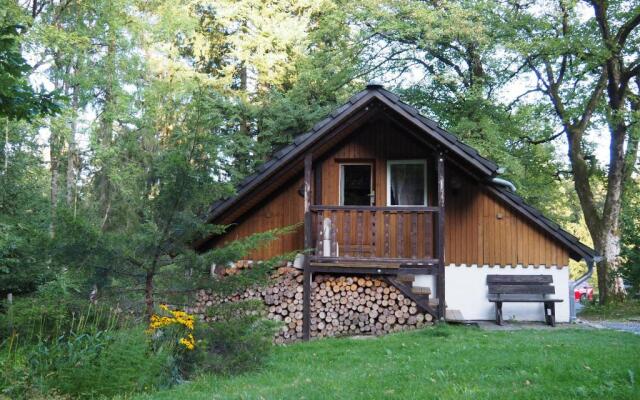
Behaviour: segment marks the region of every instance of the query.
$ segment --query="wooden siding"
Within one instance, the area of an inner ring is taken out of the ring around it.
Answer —
[[[428,205],[435,205],[436,198],[435,173],[435,166],[432,151],[415,139],[411,138],[392,123],[385,120],[379,120],[362,128],[348,139],[322,158],[322,204],[327,205],[339,205],[340,167],[340,162],[372,162],[374,171],[375,205],[382,206],[386,205],[387,160],[427,159],[427,179],[429,183],[427,189]]]
[[[290,182],[271,196],[264,202],[248,213],[231,227],[226,234],[220,237],[216,242],[215,246],[221,246],[226,242],[246,237],[254,233],[267,231],[276,228],[302,223],[304,218],[304,198],[298,193],[303,181],[301,177]],[[256,260],[264,260],[288,252],[304,248],[303,226],[299,226],[294,233],[285,235],[273,242],[253,252],[246,258]]]
[[[567,250],[550,236],[508,207],[450,164],[446,162],[445,169],[446,196],[445,201],[445,264],[490,265],[550,265],[567,266],[569,258]],[[404,132],[392,123],[385,120],[379,120],[363,127],[318,160],[322,180],[321,195],[323,205],[339,205],[339,162],[372,162],[374,166],[376,198],[376,206],[386,206],[387,160],[404,159],[427,159],[428,206],[436,205],[435,161],[433,151]],[[302,176],[287,183],[259,206],[250,211],[226,234],[216,241],[217,246],[227,241],[247,236],[252,233],[303,222],[303,198],[298,192],[302,184]],[[435,228],[435,221],[427,222],[423,216],[415,221],[419,233],[417,240],[411,234],[413,220],[409,214],[404,214],[403,235],[398,235],[397,213],[390,217],[390,256],[411,256],[411,249],[416,245],[418,255],[430,254],[424,232]],[[304,235],[302,226],[296,233],[284,237],[251,255],[251,259],[264,259],[303,248]],[[380,241],[385,236],[383,214],[376,215],[375,236]],[[351,217],[349,243],[356,244],[360,239],[356,235],[357,216],[354,212]],[[344,215],[337,215],[338,236],[342,240],[344,233]],[[362,224],[367,227],[372,225],[368,216],[363,216]],[[381,257],[387,255],[380,245],[375,256]]]
[[[569,252],[549,235],[539,229],[481,188],[481,186],[465,180],[460,183],[457,189],[448,184],[446,194],[445,259],[446,264],[511,265],[523,265],[568,266]]]

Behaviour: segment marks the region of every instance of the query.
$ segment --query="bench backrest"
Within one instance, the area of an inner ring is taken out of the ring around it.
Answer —
[[[489,287],[489,294],[524,294],[539,295],[543,296],[549,294],[555,294],[555,289],[553,285],[553,277],[550,275],[487,275],[487,283]]]

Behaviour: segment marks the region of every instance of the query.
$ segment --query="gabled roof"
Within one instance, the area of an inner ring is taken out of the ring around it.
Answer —
[[[473,148],[463,143],[454,135],[437,126],[435,122],[419,114],[418,110],[400,100],[398,96],[386,90],[379,85],[369,84],[366,89],[353,96],[324,119],[314,125],[312,129],[296,137],[292,143],[275,152],[272,158],[260,166],[254,174],[248,176],[236,186],[237,194],[227,199],[220,200],[211,205],[207,219],[208,223],[223,213],[264,179],[312,146],[319,138],[346,119],[356,110],[364,107],[371,102],[377,99],[403,116],[421,130],[423,134],[441,144],[443,148],[466,159],[482,176],[492,176],[496,174],[498,167],[495,163],[483,157]]]
[[[524,202],[520,197],[500,186],[491,183],[490,179],[497,174],[498,166],[493,162],[483,157],[473,148],[463,143],[454,135],[441,128],[432,120],[421,115],[417,109],[401,101],[398,96],[386,90],[379,84],[369,84],[366,89],[353,96],[344,104],[336,109],[324,119],[317,123],[311,130],[296,137],[292,143],[275,152],[272,158],[259,167],[255,173],[247,177],[237,185],[237,192],[235,196],[217,201],[210,206],[206,220],[212,222],[243,200],[275,173],[289,166],[291,162],[299,158],[324,136],[346,121],[357,111],[361,110],[374,101],[378,101],[401,116],[427,138],[436,143],[450,155],[454,155],[465,161],[477,175],[485,180],[496,194],[569,248],[574,259],[584,258],[590,260],[597,258],[597,254],[590,248],[582,243],[576,238],[545,217],[538,211]]]

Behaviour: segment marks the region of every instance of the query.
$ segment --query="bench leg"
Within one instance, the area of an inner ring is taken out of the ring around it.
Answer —
[[[545,322],[549,325],[553,327],[555,327],[555,303],[553,302],[546,302],[544,303],[545,315]]]
[[[500,301],[496,302],[495,302],[496,322],[497,324],[502,326],[503,325],[502,306],[502,302],[498,302]]]

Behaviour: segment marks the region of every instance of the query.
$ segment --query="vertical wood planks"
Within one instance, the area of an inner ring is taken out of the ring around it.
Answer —
[[[373,211],[370,217],[371,227],[370,231],[371,233],[371,240],[370,240],[372,252],[371,253],[372,257],[377,255],[376,232],[376,213],[377,212]]]
[[[343,252],[344,257],[348,257],[355,254],[351,253],[353,252],[348,252],[351,247],[351,211],[346,209],[344,220],[344,242],[345,248]]]
[[[396,215],[397,219],[397,257],[404,257],[404,213],[399,211]]]
[[[318,221],[319,243],[319,250],[317,254],[318,255],[322,255],[324,251],[324,242],[325,238],[324,225],[324,213],[325,212],[321,211],[317,214]]]
[[[337,227],[336,215],[336,211],[332,210],[330,213],[331,217],[331,230],[330,228],[331,234],[331,241],[330,245],[331,249],[331,255],[332,257],[336,257],[338,253]]]
[[[433,225],[433,219],[434,213],[425,213],[425,254],[426,258],[433,258],[434,254],[434,243],[433,236],[434,232]]]
[[[386,212],[383,212],[384,226],[384,256],[389,258],[390,254],[390,216],[389,212],[384,211]]]
[[[356,222],[357,226],[356,231],[356,237],[358,249],[361,257],[362,255],[363,249],[364,242],[363,244],[364,236],[363,215],[363,211],[357,211]]]
[[[411,245],[411,258],[417,258],[418,254],[417,244],[418,228],[418,223],[417,225],[418,217],[418,213],[410,213],[411,225],[410,237]]]

